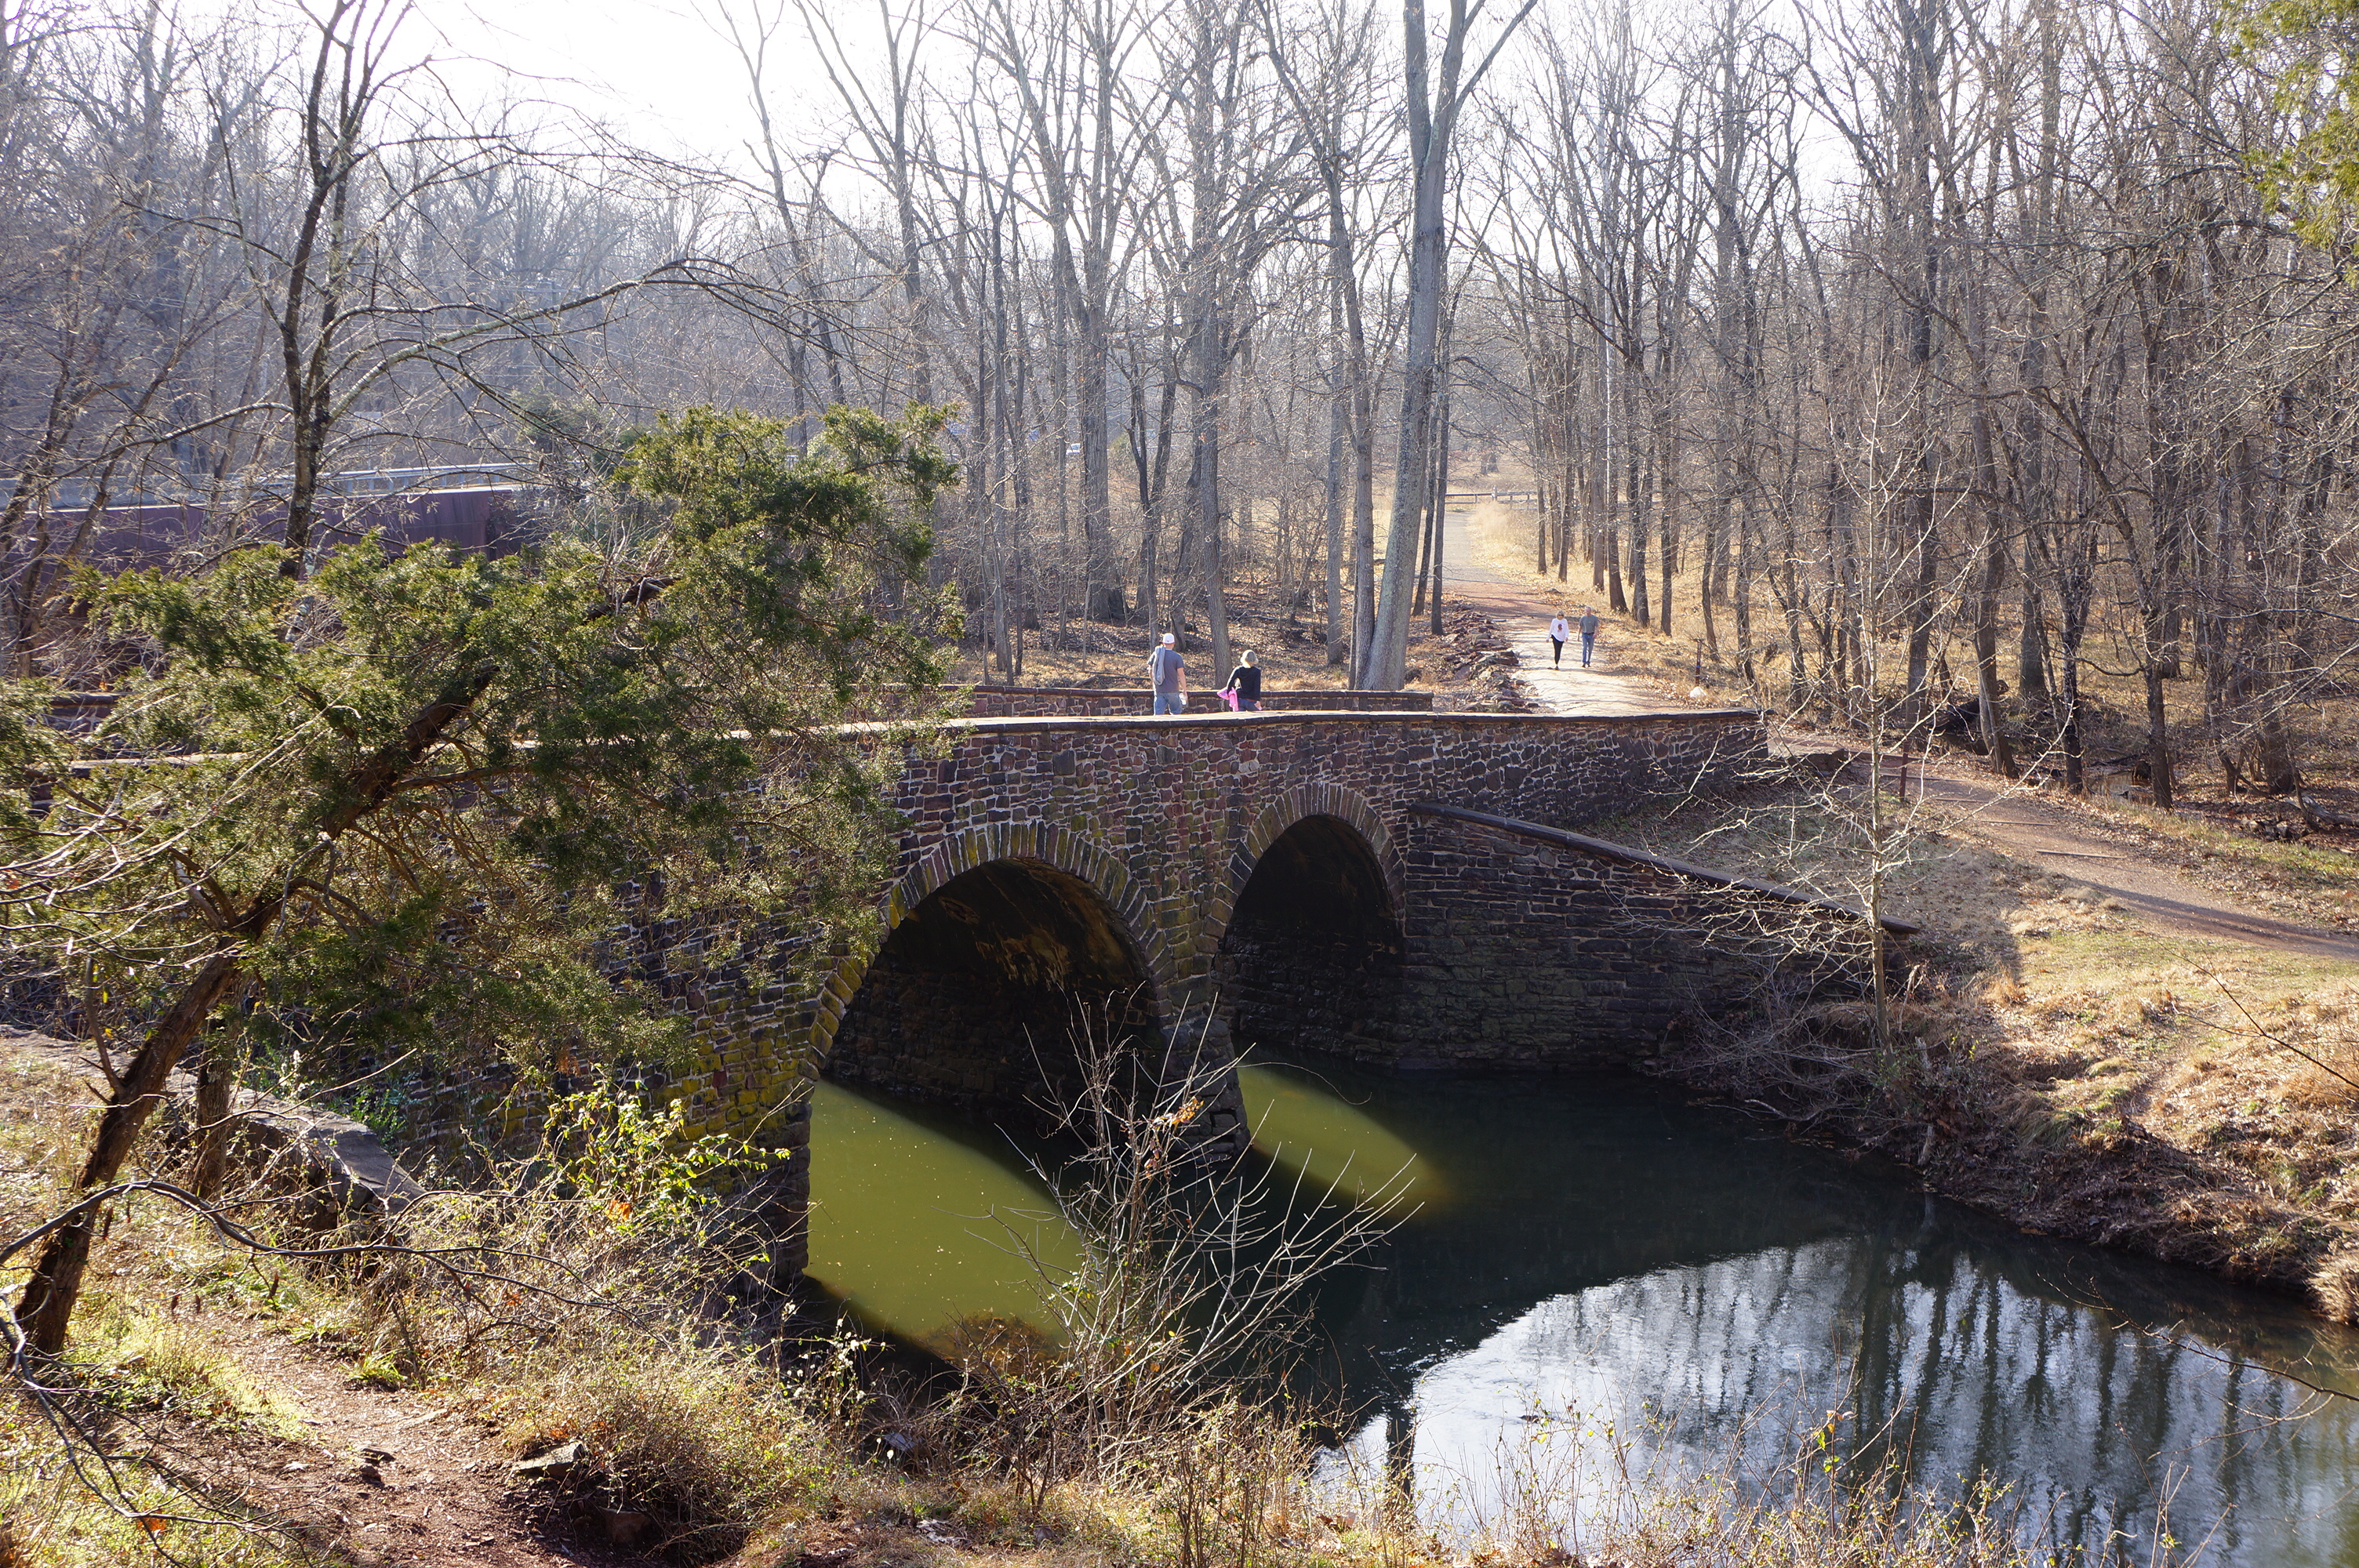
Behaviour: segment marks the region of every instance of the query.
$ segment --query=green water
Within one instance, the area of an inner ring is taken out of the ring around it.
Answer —
[[[1249,1065],[1240,1069],[1240,1083],[1256,1151],[1312,1194],[1331,1193],[1401,1210],[1413,1210],[1430,1220],[1451,1204],[1449,1185],[1438,1165],[1370,1111],[1366,1103],[1338,1092],[1332,1081],[1307,1069]]]
[[[809,1276],[875,1327],[940,1351],[962,1321],[987,1315],[1047,1329],[1032,1281],[1070,1271],[1080,1259],[1076,1240],[1054,1216],[1050,1198],[1017,1148],[995,1130],[928,1108],[908,1105],[822,1082],[814,1091]]]
[[[2203,1545],[2203,1563],[2359,1568],[2359,1336],[2324,1325],[2285,1301],[2126,1255],[2023,1234],[1821,1149],[1794,1144],[1747,1119],[1622,1079],[1463,1079],[1359,1074],[1335,1063],[1272,1061],[1244,1075],[1257,1150],[1308,1190],[1374,1191],[1406,1165],[1411,1214],[1372,1267],[1335,1280],[1321,1299],[1334,1391],[1362,1412],[1346,1453],[1413,1483],[1432,1522],[1478,1530],[1497,1498],[1538,1483],[1573,1508],[1600,1467],[1592,1435],[1612,1422],[1656,1469],[1772,1476],[1829,1410],[1844,1412],[1835,1446],[1890,1461],[1910,1482],[1952,1492],[1971,1477],[2003,1483],[2020,1533],[2070,1554],[2146,1563],[2159,1534]],[[813,1272],[880,1325],[932,1345],[971,1314],[1036,1315],[1006,1227],[1069,1261],[1072,1240],[1040,1224],[1047,1196],[1005,1136],[957,1118],[826,1087],[813,1122]]]

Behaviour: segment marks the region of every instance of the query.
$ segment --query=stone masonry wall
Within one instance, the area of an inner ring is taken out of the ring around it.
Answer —
[[[1589,855],[1546,839],[1487,826],[1419,815],[1407,848],[1411,896],[1398,1029],[1400,1051],[1388,1064],[1403,1067],[1593,1068],[1624,1064],[1658,1048],[1680,1017],[1708,1001],[1722,979],[1707,947],[1692,939],[1701,891],[1678,876],[1650,867]]]
[[[1540,853],[1504,843],[1462,846],[1412,809],[1432,802],[1565,827],[1624,809],[1634,797],[1728,784],[1760,764],[1767,746],[1756,715],[1729,711],[1614,718],[1287,712],[1221,717],[972,719],[951,725],[944,745],[908,762],[894,802],[908,819],[885,905],[894,925],[960,874],[1005,860],[1049,869],[1087,885],[1118,925],[1146,977],[1146,1006],[1166,1040],[1228,1054],[1228,1008],[1218,1005],[1223,948],[1235,903],[1263,851],[1298,821],[1321,816],[1346,823],[1369,848],[1408,934],[1397,1014],[1338,1027],[1364,965],[1328,963],[1328,1034],[1360,1054],[1412,1065],[1411,1042],[1446,1037],[1454,1061],[1569,1065],[1622,1058],[1679,1011],[1664,995],[1665,957],[1630,937],[1569,948],[1573,888]],[[664,986],[696,989],[697,1067],[670,1084],[692,1131],[741,1133],[800,1154],[810,1136],[799,1084],[820,1075],[866,972],[848,963],[814,996],[789,998],[692,950],[660,957]],[[970,1084],[955,1064],[898,1060],[890,1076],[904,1083],[938,1083],[948,1097],[1006,1098],[1006,1086]],[[794,1217],[807,1195],[807,1161],[798,1156],[779,1189],[780,1212]],[[923,986],[902,976],[873,1001],[900,1016]],[[1530,877],[1543,885],[1538,908],[1517,907],[1516,888]],[[784,1269],[800,1268],[799,1237],[789,1233],[777,1253]],[[860,1051],[873,1063],[892,1051],[867,1027]],[[973,1030],[945,1029],[936,1044],[953,1052]],[[1653,893],[1633,885],[1631,909]]]
[[[908,818],[887,903],[893,924],[957,874],[1004,858],[1040,862],[1088,882],[1125,924],[1143,959],[1155,1008],[1166,1030],[1201,1017],[1216,980],[1216,960],[1234,904],[1261,848],[1305,816],[1327,814],[1353,822],[1397,881],[1413,805],[1436,802],[1562,827],[1623,809],[1633,797],[1730,782],[1761,762],[1766,740],[1756,715],[1727,711],[1598,719],[1482,715],[1268,713],[1213,718],[970,720],[953,725],[942,754],[911,759],[894,802]],[[795,1076],[814,1076],[863,973],[849,966],[816,997],[788,1001],[772,989],[713,998],[698,1021],[706,1067],[677,1083],[696,1130],[731,1132],[769,1121]]]
[[[1659,1053],[1678,1030],[1705,1016],[1727,1023],[1746,1011],[1773,971],[1842,980],[1864,973],[1863,924],[1855,912],[1796,892],[1531,824],[1497,820],[1446,806],[1417,809],[1407,851],[1411,898],[1398,1021],[1404,1052],[1386,1059],[1399,1067],[1560,1069],[1625,1065]]]
[[[1413,805],[1433,801],[1562,827],[1623,809],[1634,797],[1729,781],[1759,762],[1765,743],[1755,715],[1724,712],[1612,719],[1560,719],[1520,716],[1272,713],[1205,719],[973,721],[959,727],[948,756],[909,768],[896,803],[910,818],[901,849],[899,897],[905,909],[980,858],[1030,855],[1092,881],[1131,923],[1167,1020],[1201,1005],[1234,904],[1260,847],[1243,849],[1258,826],[1271,838],[1304,816],[1324,813],[1359,818],[1364,837],[1400,842]]]

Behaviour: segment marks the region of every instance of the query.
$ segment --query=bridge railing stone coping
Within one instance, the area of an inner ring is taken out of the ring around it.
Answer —
[[[1151,713],[1153,692],[1147,687],[1022,687],[980,684],[971,689],[969,717],[1042,717],[1122,716]],[[1432,711],[1435,698],[1431,691],[1359,691],[1331,687],[1288,688],[1264,687],[1261,711],[1324,711],[1329,712]],[[1189,712],[1226,713],[1216,690],[1199,688],[1188,694]]]
[[[1733,874],[1635,848],[1530,822],[1431,802],[1417,802],[1407,808],[1413,815],[1462,821],[1580,850],[1586,853],[1674,874],[1691,881],[1753,892],[1799,907],[1863,924],[1869,918],[1863,910],[1839,901],[1821,898],[1784,885]],[[1919,934],[1920,926],[1886,917],[1879,923],[1887,933],[1903,936]]]
[[[1654,725],[1668,721],[1728,723],[1734,721],[1760,723],[1763,716],[1755,709],[1729,708],[1706,710],[1680,709],[1604,715],[1503,714],[1304,710],[1174,716],[1132,715],[952,719],[942,721],[941,729],[961,733],[1012,733],[1071,729],[1094,730],[1117,729],[1191,730],[1240,725],[1266,726],[1344,723],[1406,727],[1604,729]]]

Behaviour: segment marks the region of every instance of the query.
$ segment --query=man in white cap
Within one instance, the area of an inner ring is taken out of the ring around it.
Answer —
[[[1184,662],[1176,645],[1176,634],[1167,632],[1162,634],[1159,644],[1150,655],[1149,663],[1153,689],[1153,711],[1156,716],[1184,715],[1187,705]]]

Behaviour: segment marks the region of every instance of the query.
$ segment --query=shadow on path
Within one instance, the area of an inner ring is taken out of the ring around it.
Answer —
[[[1996,780],[1936,769],[1917,774],[1921,799],[2008,852],[2037,860],[2045,871],[2122,903],[2161,929],[2315,957],[2359,963],[2359,938],[2299,925],[2246,911],[2124,846],[2071,813],[2019,790],[2010,792]]]

